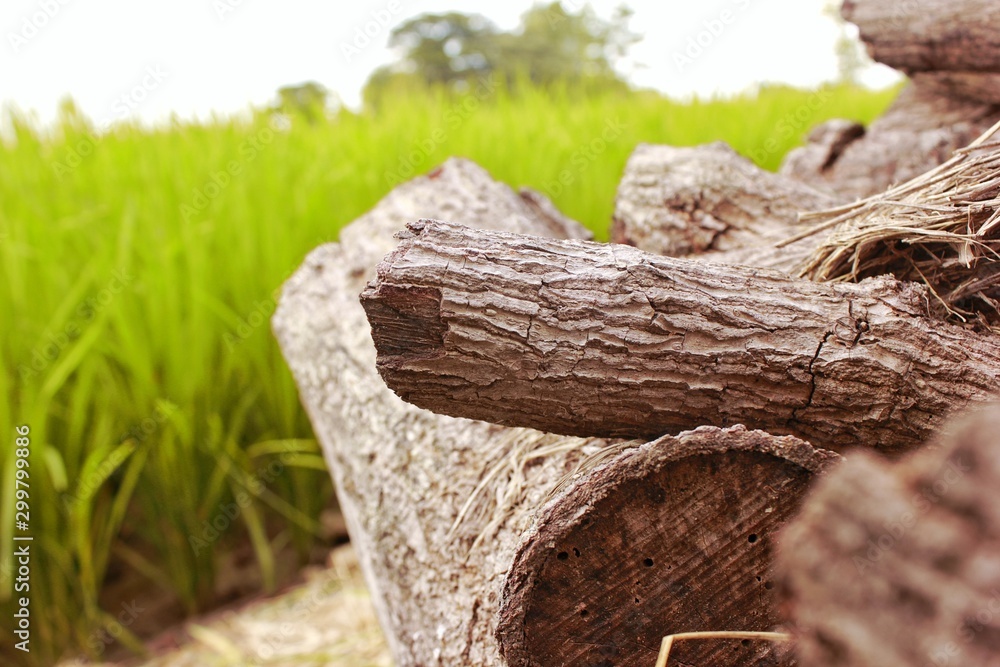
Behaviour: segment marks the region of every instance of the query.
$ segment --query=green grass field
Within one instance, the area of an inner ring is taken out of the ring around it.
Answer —
[[[106,633],[119,630],[120,641],[135,642],[100,596],[103,583],[125,569],[141,573],[151,589],[174,595],[190,613],[212,605],[220,556],[249,541],[266,586],[275,583],[282,566],[274,557],[293,548],[304,559],[317,537],[319,511],[330,504],[332,492],[320,453],[268,324],[278,288],[313,246],[336,239],[340,228],[372,207],[396,182],[427,171],[451,155],[471,157],[502,181],[548,192],[562,210],[606,238],[617,182],[629,154],[638,142],[692,145],[722,139],[769,169],[816,123],[835,116],[870,122],[896,94],[837,87],[812,92],[770,87],[755,97],[677,103],[649,93],[578,98],[559,92],[524,91],[517,95],[485,85],[461,97],[416,90],[378,112],[340,111],[323,123],[275,122],[263,111],[244,121],[226,119],[202,125],[178,123],[152,130],[123,125],[102,136],[70,109],[55,129],[39,130],[10,110],[3,120],[10,130],[0,150],[0,313],[6,328],[0,342],[0,427],[6,442],[0,449],[0,592],[4,650],[20,640],[10,632],[17,599],[13,535],[31,534],[31,657],[44,665],[64,650],[103,653]],[[15,455],[16,425],[28,428],[27,465]],[[27,532],[14,522],[28,518]]]

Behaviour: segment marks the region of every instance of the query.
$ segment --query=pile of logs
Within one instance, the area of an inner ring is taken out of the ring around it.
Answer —
[[[1000,21],[1000,4],[989,0],[845,0],[841,9],[845,19],[857,25],[872,59],[908,74],[910,82],[887,112],[866,130],[857,124],[838,120],[820,125],[811,132],[808,145],[788,154],[780,172],[848,200],[880,193],[893,184],[911,179],[948,159],[953,151],[967,145],[993,125],[1000,116],[1000,38],[992,28]]]
[[[699,631],[789,631],[796,640],[787,645],[742,638],[683,642],[672,649],[670,665],[997,665],[1000,657],[1000,407],[954,423],[951,416],[989,402],[1000,389],[1000,338],[947,324],[928,315],[926,288],[884,276],[853,284],[817,284],[787,275],[817,238],[775,250],[773,244],[797,231],[797,211],[829,205],[910,175],[912,165],[947,157],[947,150],[895,162],[881,146],[894,130],[884,121],[851,142],[823,140],[832,153],[817,159],[818,142],[790,157],[782,174],[765,173],[720,143],[691,149],[640,145],[629,161],[618,192],[612,235],[617,244],[599,244],[537,192],[514,192],[471,162],[457,158],[398,188],[341,233],[340,242],[315,249],[285,286],[273,325],[335,479],[339,501],[397,665],[654,665],[663,635]],[[973,68],[933,36],[959,11],[941,2],[920,4],[921,17],[879,15],[886,2],[847,3],[875,55],[916,75],[894,110],[974,85]],[[958,147],[966,127],[935,110],[922,137],[943,134]],[[961,122],[993,124],[1000,112],[962,100]],[[863,179],[857,169],[872,151],[880,153]],[[909,137],[895,155],[915,146]]]

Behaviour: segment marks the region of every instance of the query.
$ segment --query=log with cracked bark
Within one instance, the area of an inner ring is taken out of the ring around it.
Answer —
[[[1000,6],[993,0],[846,0],[842,6],[842,17],[858,26],[861,35],[873,59],[908,73],[931,71],[978,72],[1000,72],[1000,34],[995,30],[1000,18]]]
[[[853,453],[845,464],[820,481],[807,498],[801,512],[782,533],[776,565],[784,607],[795,624],[796,652],[802,664],[817,667],[849,665],[856,667],[994,667],[1000,663],[1000,443],[1000,406],[995,405],[950,427],[930,445],[893,465],[866,452]]]
[[[772,536],[796,508],[812,475],[837,458],[800,441],[746,430],[708,428],[647,444],[573,438],[437,415],[400,401],[377,377],[375,351],[358,295],[381,257],[396,245],[392,234],[422,212],[474,221],[484,227],[579,238],[588,234],[536,193],[516,194],[469,161],[451,160],[430,174],[398,187],[370,212],[341,231],[340,242],[315,249],[285,286],[272,323],[330,468],[347,525],[395,664],[409,666],[538,665],[543,653],[548,664],[597,664],[613,655],[614,664],[647,667],[655,657],[658,633],[716,627],[770,629],[778,618],[769,583]],[[717,657],[716,665],[781,664],[767,645],[691,647]],[[551,613],[557,607],[571,612],[563,619]]]
[[[447,223],[424,221],[411,224],[361,296],[378,353],[378,369],[385,382],[406,401],[437,412],[573,435],[616,437],[653,437],[705,424],[720,426],[738,423],[776,433],[798,435],[821,447],[837,449],[861,445],[897,454],[922,442],[952,412],[992,396],[1000,387],[1000,347],[995,336],[973,332],[927,317],[925,288],[883,277],[856,284],[817,284],[771,271],[650,255],[628,246],[554,240],[499,232],[485,232]]]
[[[830,207],[840,202],[833,197],[795,180],[763,170],[721,141],[696,147],[680,147],[640,144],[630,156],[617,191],[611,235],[612,242],[631,245],[648,252],[672,256],[700,255],[712,261],[788,269],[811,250],[817,240],[813,239],[778,249],[774,245],[802,229],[798,222],[798,211]]]

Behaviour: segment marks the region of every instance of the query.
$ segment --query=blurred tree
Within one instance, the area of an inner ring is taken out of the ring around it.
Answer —
[[[527,77],[532,83],[543,86],[562,81],[572,87],[627,87],[627,83],[613,67],[641,37],[627,28],[632,11],[624,6],[618,8],[609,21],[598,17],[588,4],[577,13],[569,12],[558,2],[534,6],[521,16],[520,25],[512,32],[501,31],[487,17],[456,12],[420,15],[392,30],[389,45],[402,51],[401,61],[375,70],[366,84],[365,102],[375,102],[387,88],[414,82],[443,85],[455,89],[466,88],[483,75],[496,74],[511,84],[520,77]]]
[[[469,79],[493,69],[499,55],[497,51],[499,31],[493,23],[483,16],[451,12],[444,14],[425,14],[409,20],[392,30],[389,42],[390,47],[404,50],[404,60],[391,70],[416,73],[428,83],[452,83],[456,81]]]
[[[316,82],[310,81],[301,84],[285,86],[277,90],[278,100],[275,110],[290,116],[303,117],[311,124],[323,118],[325,114],[330,93],[324,86]]]
[[[828,0],[824,8],[824,13],[832,19],[838,26],[840,32],[835,47],[838,63],[838,81],[856,85],[860,83],[859,79],[861,72],[874,64],[859,37],[856,26],[845,21],[840,12],[841,4],[840,0]]]

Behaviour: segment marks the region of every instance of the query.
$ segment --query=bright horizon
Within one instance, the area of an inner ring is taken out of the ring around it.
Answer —
[[[207,119],[214,114],[231,115],[272,102],[279,87],[316,80],[353,108],[358,106],[364,81],[376,67],[393,61],[398,55],[385,46],[391,29],[411,17],[428,12],[458,11],[483,14],[505,29],[512,29],[532,2],[500,3],[428,0],[385,0],[337,5],[297,0],[188,0],[152,5],[116,0],[7,0],[0,12],[3,44],[0,48],[0,87],[3,104],[34,112],[41,123],[53,121],[60,101],[69,97],[98,125],[129,119],[160,123],[174,114],[183,119]],[[618,69],[636,86],[654,89],[676,98],[739,93],[765,81],[811,88],[837,77],[836,43],[838,26],[821,11],[826,0],[716,0],[671,6],[651,0],[625,2],[635,13],[629,26],[644,37]],[[880,65],[865,72],[861,81],[873,87],[889,85],[899,77]],[[589,3],[603,19],[610,17],[619,0],[593,0]],[[586,4],[578,0],[563,0],[563,6],[574,12]]]

